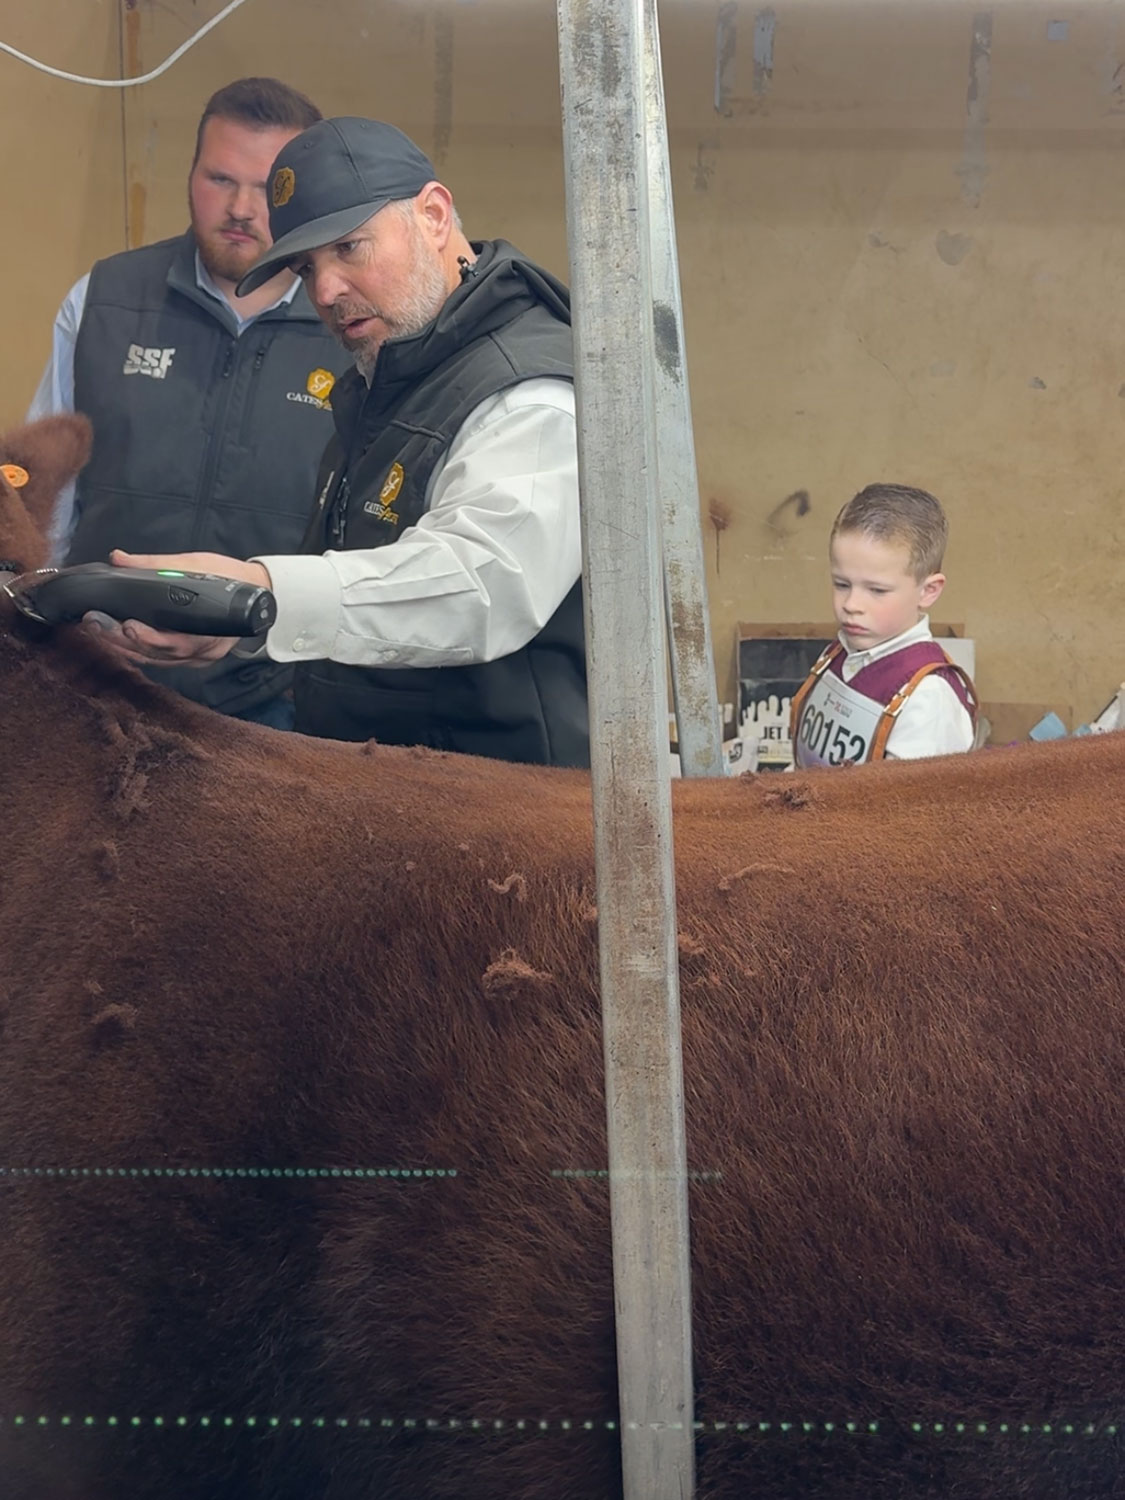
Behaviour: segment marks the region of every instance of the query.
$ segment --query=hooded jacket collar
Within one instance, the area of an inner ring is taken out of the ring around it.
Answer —
[[[500,329],[523,311],[542,303],[561,321],[570,324],[570,295],[565,285],[547,271],[527,259],[506,240],[472,242],[477,258],[464,280],[448,297],[435,319],[415,335],[387,341],[380,350],[370,390],[357,370],[352,370],[337,383],[330,398],[338,432],[346,441],[362,411],[364,420],[393,404],[401,394],[472,342]]]

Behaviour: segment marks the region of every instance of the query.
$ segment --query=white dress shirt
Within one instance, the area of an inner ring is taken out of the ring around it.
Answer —
[[[910,759],[968,751],[973,748],[974,732],[972,720],[952,686],[936,673],[931,673],[918,684],[899,713],[887,741],[886,754],[889,758]],[[912,645],[933,640],[928,616],[923,616],[917,625],[890,640],[866,650],[849,651],[847,641],[841,632],[839,638],[847,654],[840,665],[844,682],[850,682],[857,673],[872,662]]]
[[[278,617],[267,638],[268,655],[276,661],[330,660],[367,667],[438,667],[491,661],[523,647],[543,628],[581,574],[581,546],[574,391],[570,381],[542,377],[523,381],[483,401],[468,415],[431,479],[428,510],[391,545],[310,556],[262,556],[278,603]]]

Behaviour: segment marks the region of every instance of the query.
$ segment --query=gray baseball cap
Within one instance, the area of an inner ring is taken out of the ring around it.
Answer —
[[[389,202],[413,197],[437,177],[432,163],[408,137],[391,124],[357,117],[339,117],[319,121],[287,143],[274,161],[268,186],[270,226],[273,244],[240,281],[235,292],[241,297],[257,289],[276,274],[291,257],[329,244],[355,230]]]

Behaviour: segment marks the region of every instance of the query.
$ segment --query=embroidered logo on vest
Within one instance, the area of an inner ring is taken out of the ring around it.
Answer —
[[[309,373],[306,384],[306,388],[309,394],[322,401],[326,401],[335,383],[335,376],[329,371],[321,366]]]
[[[331,410],[328,399],[335,383],[335,375],[322,367],[317,367],[307,376],[306,387],[304,392],[290,391],[285,398],[290,401],[313,406],[322,410]]]
[[[277,208],[282,207],[288,203],[292,197],[295,190],[295,174],[291,168],[282,167],[274,175],[271,195],[272,207]]]
[[[399,515],[391,510],[394,501],[400,492],[404,481],[404,471],[402,465],[396,461],[392,466],[381,490],[378,501],[367,501],[364,506],[364,513],[396,526],[400,519]]]
[[[123,370],[125,376],[140,374],[159,379],[165,379],[170,369],[176,348],[148,348],[132,343],[128,348]]]

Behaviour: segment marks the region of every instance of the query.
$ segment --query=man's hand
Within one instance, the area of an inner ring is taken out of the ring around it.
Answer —
[[[99,639],[128,659],[140,665],[185,665],[203,667],[224,657],[237,642],[238,637],[217,637],[156,630],[140,622],[129,620],[119,623],[102,614],[90,614],[85,617],[86,627],[96,633]],[[271,582],[267,569],[260,563],[246,562],[216,554],[198,553],[154,555],[129,554],[115,549],[109,556],[113,566],[147,569],[175,568],[185,572],[207,573],[270,588]]]

